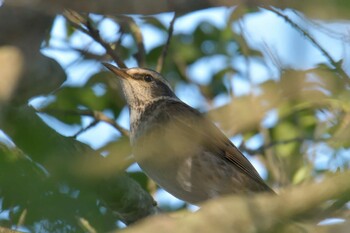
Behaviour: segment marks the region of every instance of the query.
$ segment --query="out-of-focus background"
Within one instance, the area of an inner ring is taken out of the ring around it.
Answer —
[[[157,5],[157,1],[152,1],[152,7],[143,6],[143,2],[127,7],[116,1],[100,1],[101,6],[88,2],[83,6],[62,1],[50,5],[42,1],[16,1],[3,1],[0,13],[0,226],[28,232],[103,232],[122,227],[154,212],[152,197],[164,211],[188,210],[194,211],[198,208],[173,197],[147,178],[132,158],[127,135],[129,126],[128,111],[116,78],[102,66],[101,62],[114,62],[102,44],[90,35],[85,23],[80,29],[63,15],[63,8],[71,8],[78,11],[99,36],[129,67],[141,66],[156,69],[169,35],[169,27],[176,11],[173,32],[161,72],[171,84],[179,98],[191,106],[198,109],[214,121],[223,131],[246,155],[269,185],[278,191],[293,186],[301,186],[313,181],[321,181],[330,174],[348,170],[350,163],[350,101],[349,80],[350,25],[349,21],[350,3],[336,1],[314,5],[305,4],[285,6],[278,5],[259,7],[253,5],[225,6],[213,3],[208,5]],[[345,222],[349,207],[345,200],[338,208],[342,214],[316,220],[316,224],[337,224]]]

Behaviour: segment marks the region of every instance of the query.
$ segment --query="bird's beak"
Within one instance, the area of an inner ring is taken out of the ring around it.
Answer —
[[[113,73],[117,75],[119,77],[123,79],[131,78],[130,77],[130,75],[126,73],[125,69],[122,69],[108,63],[102,63],[103,65]]]

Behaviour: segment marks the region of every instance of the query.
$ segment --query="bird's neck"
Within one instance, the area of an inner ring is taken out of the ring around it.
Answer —
[[[176,97],[162,96],[153,99],[144,104],[140,105],[133,105],[129,106],[130,110],[130,134],[131,142],[133,143],[138,136],[140,129],[144,127],[145,122],[147,123],[149,119],[149,118],[156,117],[158,109],[163,107],[162,106],[162,102],[165,100],[170,101],[178,101],[182,102]]]

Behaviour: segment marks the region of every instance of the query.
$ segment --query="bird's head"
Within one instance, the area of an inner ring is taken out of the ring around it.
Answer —
[[[161,97],[168,97],[177,98],[171,88],[170,84],[157,72],[149,69],[139,68],[122,69],[107,63],[102,64],[120,78],[123,90],[126,100],[128,104],[131,108],[140,106],[144,106]]]

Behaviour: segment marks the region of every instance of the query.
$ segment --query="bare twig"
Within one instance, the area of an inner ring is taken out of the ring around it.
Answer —
[[[297,23],[293,22],[290,18],[274,8],[270,6],[270,7],[265,8],[268,10],[272,12],[281,17],[293,27],[303,34],[316,48],[320,50],[322,54],[326,57],[329,62],[336,70],[336,71],[340,78],[342,78],[346,80],[347,84],[350,84],[350,79],[349,81],[348,76],[341,67],[341,64],[335,61],[325,49],[310,35],[307,31],[300,27]]]
[[[318,141],[323,141],[324,139],[307,138],[299,137],[295,137],[297,138],[293,138],[279,141],[274,141],[270,143],[263,145],[256,149],[251,149],[247,148],[245,144],[243,142],[239,147],[239,149],[248,153],[252,155],[261,153],[267,149],[278,145],[282,145],[291,143],[296,142],[302,142],[307,140]]]
[[[172,20],[171,20],[169,28],[168,35],[166,43],[163,48],[162,53],[157,62],[157,64],[156,71],[161,72],[164,65],[165,60],[170,43],[171,39],[171,38],[173,34],[174,25],[176,17],[176,13],[175,12]]]
[[[38,112],[51,114],[49,113],[67,114],[83,116],[88,116],[92,117],[96,120],[93,122],[87,127],[79,131],[75,136],[85,131],[89,128],[95,125],[99,122],[105,122],[109,124],[119,131],[123,136],[129,137],[129,131],[125,129],[117,123],[112,119],[105,115],[103,112],[91,110],[62,110],[46,109],[43,111],[38,110]]]
[[[294,9],[291,9],[292,12],[300,18],[311,26],[315,28],[317,28],[317,30],[325,34],[330,37],[335,39],[345,41],[343,42],[348,43],[350,42],[350,39],[349,34],[343,31],[340,32],[333,28],[329,27],[326,26],[319,21],[309,18],[308,18],[300,12]]]
[[[92,111],[92,115],[91,114],[88,116],[93,116],[96,120],[102,121],[107,123],[111,125],[115,128],[124,136],[130,137],[129,136],[129,131],[125,129],[118,124],[112,119],[107,116],[102,112],[98,111]]]
[[[81,129],[71,137],[75,138],[79,137],[78,136],[84,132],[85,132],[89,129],[93,127],[99,123],[99,122],[98,120],[94,120],[94,121],[90,123],[87,127]]]
[[[119,31],[121,35],[115,44],[119,46],[121,46],[121,40],[125,32],[126,31],[130,31],[136,43],[138,50],[136,55],[135,56],[136,59],[139,67],[146,67],[146,64],[145,53],[146,55],[143,36],[139,26],[138,26],[133,18],[129,16],[121,15],[117,17],[113,16],[109,17],[118,23],[120,27]]]
[[[70,10],[65,10],[64,14],[63,14],[65,17],[72,25],[74,27],[88,35],[101,45],[112,58],[120,68],[126,68],[126,65],[117,53],[110,45],[110,44],[106,42],[102,39],[100,35],[99,30],[93,27],[90,19],[84,17],[78,13],[74,11]]]
[[[138,50],[137,54],[136,55],[136,59],[138,63],[139,67],[146,67],[145,51],[145,47],[143,41],[143,37],[141,31],[139,27],[133,19],[129,17],[128,20],[130,29],[132,33],[137,44]]]

